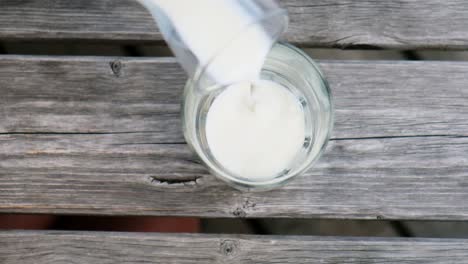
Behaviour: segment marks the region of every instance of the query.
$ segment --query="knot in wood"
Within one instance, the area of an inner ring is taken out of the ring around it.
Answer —
[[[246,212],[241,208],[236,208],[236,209],[233,213],[233,215],[237,217],[242,218],[246,217]]]
[[[221,242],[221,250],[222,254],[227,255],[225,256],[230,256],[234,255],[236,250],[238,246],[236,241],[232,240],[225,240]]]
[[[114,74],[114,75],[119,76],[120,76],[121,71],[122,67],[122,65],[120,61],[117,60],[112,62],[111,61],[110,66],[111,68]]]

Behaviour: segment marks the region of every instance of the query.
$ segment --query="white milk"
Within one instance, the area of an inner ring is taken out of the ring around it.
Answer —
[[[254,25],[256,17],[239,6],[239,0],[189,0],[185,1],[175,0],[144,0],[140,2],[155,1],[170,19],[182,40],[197,58],[199,63],[216,82],[224,84],[242,80],[254,79],[258,77],[266,56],[270,49],[273,41],[260,25]]]
[[[253,90],[248,80],[257,80],[266,57],[274,41],[260,25],[256,24],[256,10],[246,10],[248,0],[242,3],[238,0],[140,0],[157,17],[160,8],[168,16],[170,21],[161,20],[157,23],[166,31],[165,36],[178,56],[180,62],[189,73],[192,69],[191,59],[177,44],[168,29],[175,30],[183,43],[195,56],[198,63],[219,84],[234,84],[225,89],[214,101],[208,112],[206,124],[206,134],[209,147],[216,160],[230,172],[242,177],[254,179],[266,179],[274,177],[289,167],[303,145],[305,134],[305,121],[303,109],[298,100],[290,91],[280,85],[270,81],[255,81]]]
[[[303,145],[305,137],[305,119],[303,109],[298,100],[290,91],[278,84],[270,81],[256,81],[251,93],[250,82],[244,82],[229,86],[214,101],[207,114],[206,127],[206,136],[210,150],[218,162],[232,173],[249,179],[265,179],[273,177],[281,172],[289,166]]]

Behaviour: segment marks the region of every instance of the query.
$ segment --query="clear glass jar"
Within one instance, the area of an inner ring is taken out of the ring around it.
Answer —
[[[262,69],[261,79],[275,82],[286,88],[295,95],[302,106],[305,117],[305,137],[303,146],[291,164],[276,176],[266,179],[251,179],[232,174],[220,165],[212,154],[208,145],[205,130],[206,119],[210,106],[214,100],[226,87],[214,86],[200,74],[189,80],[185,86],[182,110],[183,130],[186,141],[192,149],[208,167],[212,174],[238,189],[248,191],[267,190],[281,186],[294,177],[302,173],[312,166],[322,153],[329,139],[333,125],[333,116],[332,97],[327,82],[317,66],[308,55],[299,49],[291,45],[283,43],[276,43],[271,50]]]

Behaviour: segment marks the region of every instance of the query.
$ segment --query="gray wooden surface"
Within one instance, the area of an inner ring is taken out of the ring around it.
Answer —
[[[74,263],[79,264],[94,263],[238,263],[392,263],[413,264],[418,263],[431,264],[448,263],[457,264],[466,263],[468,256],[468,240],[432,239],[407,239],[308,237],[246,236],[208,235],[185,235],[110,233],[65,232],[1,232],[0,237],[0,263],[5,264],[23,264]]]
[[[350,47],[371,46],[391,48],[452,48],[459,49],[468,47],[468,6],[464,0],[453,0],[441,1],[437,0],[361,1],[329,0],[320,1],[306,0],[281,0],[282,5],[289,10],[291,17],[291,24],[286,37],[289,41],[306,46],[335,47]],[[28,0],[0,0],[0,39],[19,40],[30,39],[39,40],[72,39],[138,41],[161,42],[161,37],[148,13],[133,0],[83,0],[79,1],[57,0]]]
[[[370,219],[429,219],[468,220],[468,139],[466,130],[468,63],[422,62],[320,62],[335,94],[336,116],[336,129],[327,151],[316,167],[281,189],[263,193],[241,193],[214,179],[189,151],[184,142],[180,129],[180,97],[184,80],[183,73],[173,59],[120,59],[120,70],[110,67],[117,64],[115,58],[1,56],[0,61],[0,212],[126,215],[172,215],[218,217],[316,217]]]

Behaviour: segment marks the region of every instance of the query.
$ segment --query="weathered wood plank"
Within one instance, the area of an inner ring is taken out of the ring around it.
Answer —
[[[7,40],[71,40],[80,39],[98,41],[106,40],[119,41],[161,41],[161,37],[153,20],[148,12],[134,0],[85,0],[81,1],[51,0],[44,1],[38,0],[27,1],[19,0],[1,0],[0,21],[0,39]]]
[[[465,106],[468,63],[410,62],[322,62],[336,98],[336,130],[328,150],[317,166],[282,189],[263,193],[240,193],[214,179],[192,155],[184,144],[180,129],[179,104],[184,77],[172,59],[120,59],[122,68],[116,75],[111,68],[112,58],[87,58],[2,56],[0,62],[0,212],[129,215],[168,215],[222,217],[325,217],[371,219],[468,219],[468,153],[465,117],[468,111]]]
[[[389,48],[450,48],[461,49],[468,47],[468,30],[466,26],[468,19],[468,5],[463,0],[450,0],[442,2],[437,0],[370,1],[327,0],[323,1],[297,0],[281,0],[282,5],[288,9],[291,17],[291,26],[285,37],[290,41],[306,46],[333,47],[349,47],[370,46]],[[133,0],[87,0],[77,1],[55,0],[42,1],[2,0],[0,14],[0,39],[19,40],[39,39],[44,40],[70,39],[105,40],[138,42],[161,42],[161,37],[148,13]]]
[[[1,137],[0,212],[21,212],[126,215],[166,215],[226,217],[321,217],[371,219],[430,219],[453,220],[468,219],[467,191],[468,185],[467,166],[468,138],[448,138],[450,137],[359,140],[339,140],[333,142],[324,158],[311,170],[282,189],[261,193],[240,193],[213,178],[191,155],[185,145],[149,144],[142,143],[128,135],[82,135],[78,136],[62,135],[15,135]]]
[[[155,142],[182,142],[179,115],[182,89],[186,79],[183,71],[172,58],[125,60],[120,61],[112,58],[74,57],[46,57],[2,56],[0,60],[0,100],[2,119],[0,123],[0,133],[10,132],[25,133],[35,132],[54,133],[99,133],[152,132]],[[114,73],[111,66],[114,62],[121,65],[119,72]]]
[[[0,100],[1,112],[0,133],[100,133],[151,132],[146,142],[161,143],[183,143],[179,117],[182,90],[186,80],[184,73],[172,58],[138,59],[124,58],[78,57],[0,56]],[[468,125],[466,121],[468,93],[466,88],[468,64],[463,62],[323,61],[321,65],[328,79],[335,97],[336,121],[335,138],[387,137],[392,136],[467,135]],[[121,70],[115,75],[110,66],[115,60],[121,64]]]
[[[186,235],[110,233],[72,232],[1,232],[0,237],[0,262],[4,264],[29,263],[37,264],[70,262],[79,264],[94,263],[253,263],[405,263],[409,264],[422,263],[426,264],[437,263],[466,263],[468,242],[462,239],[411,239],[310,237],[306,236],[297,237],[205,235]]]

